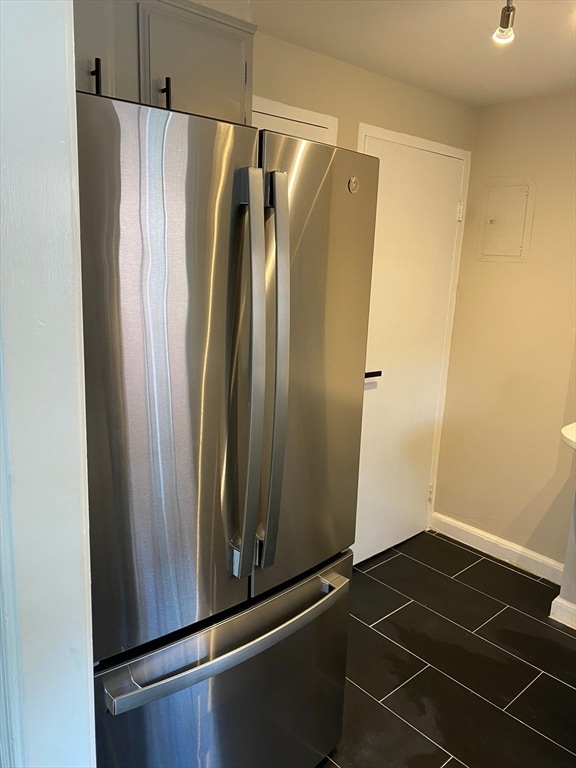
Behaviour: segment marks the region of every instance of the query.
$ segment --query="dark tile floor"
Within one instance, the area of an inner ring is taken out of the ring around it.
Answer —
[[[510,768],[576,768],[576,632],[547,618],[551,603],[559,590],[554,585],[433,532],[425,532],[355,567],[352,585],[349,647],[343,740],[321,765],[325,768]]]

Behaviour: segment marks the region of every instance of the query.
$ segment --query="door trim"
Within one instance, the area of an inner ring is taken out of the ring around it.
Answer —
[[[470,174],[471,152],[469,151],[407,134],[393,131],[364,123],[359,123],[358,152],[366,153],[367,138],[374,138],[462,160],[463,168],[460,196],[461,206],[461,214],[455,211],[458,226],[453,256],[449,295],[449,301],[444,338],[438,399],[434,432],[429,484],[430,488],[427,511],[426,528],[430,528],[434,510],[441,437],[445,405],[450,351],[461,257]]]
[[[326,131],[324,143],[336,146],[338,130],[338,118],[328,115],[282,103],[266,98],[254,95],[252,101],[253,123],[255,112],[269,117],[289,120],[296,124],[301,124],[322,129]],[[299,135],[295,131],[294,135],[298,138],[307,138]],[[285,132],[283,129],[278,132]]]

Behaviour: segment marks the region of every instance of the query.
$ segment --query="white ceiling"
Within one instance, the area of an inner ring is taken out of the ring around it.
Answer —
[[[505,0],[248,0],[248,12],[259,31],[406,83],[476,106],[480,106],[540,95],[569,88],[576,81],[576,2],[572,0],[515,0],[516,16],[514,27],[516,38],[510,45],[499,46],[490,38],[498,23]]]

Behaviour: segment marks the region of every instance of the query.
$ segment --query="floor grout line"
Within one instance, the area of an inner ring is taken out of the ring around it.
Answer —
[[[458,761],[463,767],[464,768],[469,768],[463,762],[456,757],[455,756],[450,754],[448,758],[445,763],[444,762],[440,768],[444,768],[449,765],[450,761],[453,759]],[[444,747],[444,751],[446,751]]]
[[[409,559],[434,571],[444,576],[448,579],[453,579],[454,577],[430,565],[415,557],[404,552],[399,551],[398,554]],[[464,586],[469,586],[468,584]]]
[[[380,704],[380,700],[375,697],[346,675],[346,680],[352,684],[368,696],[374,701],[379,704]]]
[[[439,748],[443,752],[449,755],[449,759],[453,756],[447,750],[431,738],[425,734],[417,728],[411,723],[407,720],[401,716],[391,708],[385,704],[381,702],[381,706],[388,710],[390,712],[396,717],[402,721],[428,741],[432,743]]]
[[[447,672],[438,667],[421,656],[415,653],[378,630],[374,628],[374,630],[391,642],[420,661],[440,674],[448,678],[469,692],[490,704],[498,710],[503,711],[503,708],[493,702],[481,694],[471,688]],[[394,690],[396,690],[406,683],[403,683]],[[542,672],[537,668],[535,668],[537,672]],[[414,674],[410,679],[416,676]],[[423,670],[418,671],[422,672]]]
[[[520,691],[503,709],[506,711],[510,705],[520,697],[534,682],[542,676],[543,672],[540,672],[532,681],[525,686],[525,688]]]
[[[470,548],[457,541],[452,539],[445,534],[437,533],[442,540],[447,542],[458,548],[473,554],[479,554],[484,559],[518,574],[535,582],[548,581],[545,576],[538,577],[538,575],[525,570],[514,564],[498,559],[496,556],[489,553],[484,553],[480,550],[471,551],[474,548]],[[560,585],[554,585],[552,588],[558,587]]]
[[[388,706],[384,704],[369,693],[359,685],[349,678],[345,677],[349,682],[364,693],[381,706],[422,736],[428,741],[432,743],[439,748],[443,752],[449,755],[449,759],[453,756],[447,750],[421,731],[408,721],[399,715]]]
[[[473,563],[472,563],[464,568],[460,571],[452,575],[451,578],[454,579],[458,576],[465,572],[467,570],[480,562],[486,558],[480,557],[479,558],[479,559]]]
[[[380,700],[376,699],[380,703],[392,693],[396,691],[427,668],[432,668],[437,672],[445,676],[474,695],[479,697],[499,710],[503,712],[503,708],[486,698],[443,670],[433,664],[421,656],[410,650],[405,646],[396,641],[374,627],[361,622],[366,626],[376,632],[389,641],[410,655],[422,662],[425,666],[420,670],[402,683]],[[533,667],[538,673],[542,674],[542,671],[532,665],[528,665]],[[350,678],[346,678],[363,690],[361,687]]]
[[[575,752],[556,741],[541,731],[539,731],[528,723],[524,721],[507,711],[506,710],[505,714],[523,725],[555,745],[561,749],[572,755],[576,756],[576,752]]]
[[[465,626],[448,617],[436,610],[414,598],[385,583],[378,580],[371,576],[373,580],[377,581],[398,594],[404,597],[408,600],[424,608],[466,631],[472,633],[476,630]],[[497,612],[500,613],[508,606],[505,605]],[[496,614],[487,620],[487,622],[491,620],[498,614]]]
[[[566,685],[570,688],[576,689],[576,686],[563,680],[547,670],[543,670],[535,664],[521,657],[510,650],[483,636],[475,633],[495,618],[501,613],[508,608],[515,610],[519,610],[507,605],[506,605],[496,614],[490,618],[483,624],[475,630],[474,630],[459,623],[430,607],[400,592],[396,589],[383,582],[379,582],[385,586],[403,596],[408,600],[453,624],[463,630],[469,632],[498,650],[507,654],[514,658],[516,660],[540,672],[543,672],[557,681]],[[361,622],[367,626],[375,629],[375,627],[364,622]],[[540,622],[546,626],[550,626],[544,622]],[[403,607],[405,607],[410,603],[406,603]],[[535,618],[526,614],[530,618]],[[380,581],[372,577],[376,581]],[[553,626],[551,629],[555,629]]]
[[[404,608],[414,602],[411,598],[407,600],[409,601],[398,608],[381,617],[371,624],[367,625],[374,629],[375,624],[379,623],[379,622],[383,621]]]
[[[551,630],[556,631],[570,638],[576,642],[576,637],[556,627],[549,624],[545,621],[514,606],[509,604],[505,604],[505,606],[516,611],[521,614],[541,624],[550,628]],[[487,593],[481,592],[480,590],[476,590],[489,597],[492,597]],[[502,603],[504,601],[500,600],[498,601]]]
[[[483,627],[499,615],[509,607],[508,605],[504,605],[504,607],[499,611],[480,625],[475,629],[471,631],[474,634],[480,629]]]
[[[427,662],[422,662],[426,665],[423,667],[407,679],[390,691],[383,697],[378,701],[382,704],[384,700],[397,691],[403,686],[413,679],[430,666]]]
[[[437,569],[415,558],[410,556],[403,553],[399,553],[399,555],[404,557],[425,567],[445,577],[446,579],[455,581],[462,586],[472,590],[488,598],[501,605],[506,605],[503,600],[495,597],[475,587],[464,582],[456,581],[456,579]],[[396,591],[400,591],[381,581],[386,586]],[[376,579],[374,580],[380,581],[380,579]]]
[[[526,612],[514,606],[508,605],[508,607],[512,608],[520,613],[544,625],[573,639],[574,640],[574,636],[567,632],[563,630],[549,624],[545,621]],[[502,605],[507,606],[508,604],[504,603],[502,599],[494,597],[494,596],[477,588],[463,582],[458,581],[457,583],[461,584],[463,586],[473,590],[478,593],[483,595]],[[432,567],[427,565],[427,564],[403,553],[398,554],[401,555],[420,564],[433,570],[449,579],[453,578],[442,572]],[[404,595],[404,596],[409,597],[395,588],[385,582],[381,581],[372,576],[370,577],[377,581],[378,581],[394,591]],[[530,577],[526,577],[531,581],[538,582],[534,579],[530,579]],[[419,602],[416,599],[415,602]],[[383,562],[388,562],[387,560]],[[364,572],[367,573],[369,572]],[[410,598],[413,599],[415,598]]]
[[[427,665],[427,666],[414,675],[411,676],[410,681],[427,668],[433,669],[440,674],[446,677],[475,696],[479,698],[496,709],[501,712],[505,712],[505,714],[541,736],[552,743],[571,754],[576,754],[571,750],[555,741],[544,733],[538,730],[514,715],[500,707],[496,704],[470,688],[463,683],[424,659],[385,635],[382,635],[400,648],[414,656]],[[386,706],[383,702],[391,693],[378,702],[384,706]],[[408,682],[408,680],[393,690],[396,691]],[[348,679],[353,682],[349,677]],[[361,688],[358,684],[357,687]]]
[[[521,725],[529,729],[567,754],[576,756],[576,752],[553,739],[517,717],[509,711],[509,707],[523,695],[541,676],[545,675],[570,689],[576,690],[576,686],[572,685],[510,651],[478,633],[509,608],[524,616],[548,627],[553,631],[549,634],[553,643],[555,631],[574,640],[574,636],[540,619],[466,583],[458,580],[458,583],[483,595],[502,605],[501,609],[473,630],[464,626],[433,609],[369,573],[373,569],[388,562],[401,554],[408,559],[416,562],[453,580],[485,558],[481,556],[476,561],[452,576],[450,576],[415,558],[402,552],[398,552],[386,560],[363,572],[379,583],[406,599],[406,603],[369,624],[354,616],[355,619],[413,657],[419,660],[424,666],[414,674],[386,694],[380,701],[348,677],[349,682],[409,726],[415,731],[442,750],[448,756],[441,768],[448,766],[453,757],[458,760],[456,756],[451,755],[446,748],[441,746],[407,720],[400,716],[388,705],[387,700],[395,693],[427,669],[431,668],[474,696],[490,705]],[[385,620],[407,607],[412,602],[435,614],[466,632],[487,643],[501,653],[503,653],[534,671],[535,675],[531,681],[504,706],[499,706],[418,655],[414,653],[400,643],[387,636],[377,624],[382,623],[385,629]],[[538,583],[545,577],[536,578],[526,575],[529,580]],[[488,559],[495,564],[505,568],[508,567],[494,559]],[[458,544],[448,539],[443,539],[454,546]],[[524,575],[513,568],[506,569]],[[536,594],[540,594],[542,590],[536,590]],[[415,681],[416,691],[419,681]],[[338,768],[334,760],[330,761]],[[550,588],[548,584],[543,585]]]
[[[365,570],[361,570],[356,567],[359,572],[367,574],[369,571],[393,559],[399,555],[400,553],[396,551],[395,550],[396,553],[385,560],[381,562],[376,564]]]
[[[365,572],[371,579],[377,582],[382,585],[386,586],[389,589],[406,598],[407,599],[412,600],[414,599],[404,593],[384,582],[370,575],[369,572]]]
[[[576,685],[569,683],[550,672],[542,669],[535,664],[525,659],[504,647],[499,645],[493,641],[480,635],[475,635],[485,641],[494,647],[505,652],[517,660],[545,674],[555,680],[572,689],[576,690]],[[510,606],[506,606],[506,608],[510,608]]]

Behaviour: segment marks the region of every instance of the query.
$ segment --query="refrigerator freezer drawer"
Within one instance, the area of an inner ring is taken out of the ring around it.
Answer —
[[[345,667],[348,604],[347,590],[351,569],[351,555],[347,554],[335,563],[276,596],[210,628],[95,676],[98,767],[116,766],[146,768],[268,768],[273,765],[277,768],[313,768],[340,738]]]

